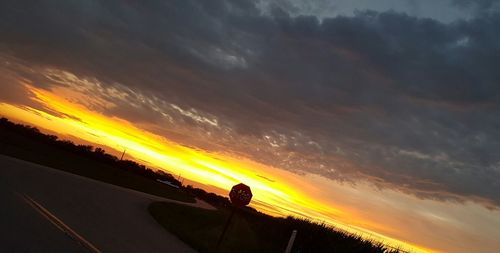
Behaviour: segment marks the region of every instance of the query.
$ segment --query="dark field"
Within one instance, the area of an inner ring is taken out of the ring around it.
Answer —
[[[356,236],[337,231],[330,227],[305,220],[293,218],[276,218],[247,209],[237,209],[224,239],[218,250],[216,244],[225,223],[230,213],[230,209],[224,208],[215,211],[189,207],[170,203],[156,202],[149,205],[149,210],[152,216],[169,231],[176,235],[182,240],[200,252],[204,253],[217,252],[225,253],[236,252],[284,252],[291,234],[295,228],[298,232],[292,252],[361,252],[365,253],[378,252],[400,252],[396,250],[390,250],[380,244],[362,239]]]

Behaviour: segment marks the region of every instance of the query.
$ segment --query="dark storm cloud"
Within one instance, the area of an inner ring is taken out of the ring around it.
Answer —
[[[497,0],[453,0],[453,3],[461,7],[466,8],[474,8],[477,10],[488,11],[492,10],[493,12],[494,10],[498,11],[498,9],[494,9],[499,7],[500,7],[500,6]]]
[[[380,186],[395,188],[427,198],[450,199],[475,199],[491,205],[500,205],[500,156],[496,153],[500,148],[500,39],[500,14],[490,11],[467,21],[459,20],[447,24],[394,12],[358,12],[352,17],[317,18],[313,16],[293,16],[276,6],[269,15],[261,16],[261,11],[248,1],[182,1],[134,2],[110,1],[66,1],[57,5],[39,1],[3,1],[0,5],[0,48],[4,53],[35,65],[61,69],[82,77],[94,77],[108,87],[127,90],[128,99],[117,99],[107,93],[99,92],[118,106],[102,112],[136,121],[158,124],[162,114],[195,127],[202,137],[211,142],[266,163],[299,172],[306,171],[341,180],[368,179]],[[152,99],[133,98],[139,93]]]

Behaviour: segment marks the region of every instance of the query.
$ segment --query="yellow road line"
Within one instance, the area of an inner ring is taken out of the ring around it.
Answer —
[[[54,225],[60,230],[69,236],[83,246],[92,252],[97,253],[103,253],[83,237],[76,232],[50,212],[40,204],[25,194],[20,194],[26,202],[44,217]]]

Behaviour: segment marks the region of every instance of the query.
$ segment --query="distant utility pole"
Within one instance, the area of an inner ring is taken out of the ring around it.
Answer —
[[[125,148],[121,156],[120,161],[123,160],[124,155],[125,155],[126,150]]]
[[[286,249],[285,252],[286,253],[290,253],[295,240],[297,234],[297,230],[293,230],[290,238]]]

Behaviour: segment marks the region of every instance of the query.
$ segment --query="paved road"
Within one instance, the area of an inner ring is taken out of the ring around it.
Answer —
[[[162,198],[145,194],[100,182],[46,167],[0,155],[0,252],[93,252],[92,248],[101,252],[180,252],[196,252],[177,238],[163,229],[147,212],[147,206],[154,200],[162,200]]]

